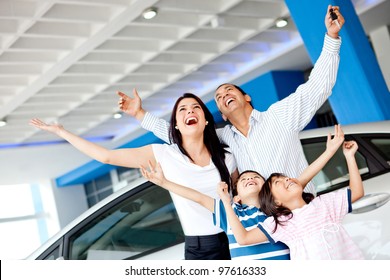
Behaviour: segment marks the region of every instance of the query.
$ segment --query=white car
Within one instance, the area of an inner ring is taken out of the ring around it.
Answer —
[[[64,228],[28,257],[26,259],[64,259],[68,260],[105,259],[156,259],[163,260],[184,258],[184,236],[181,225],[169,193],[165,190],[143,179],[141,179],[118,191],[92,207]],[[357,155],[358,164],[364,184],[365,196],[353,204],[353,212],[347,215],[344,220],[344,224],[348,232],[363,251],[366,259],[390,259],[390,220],[387,216],[390,212],[390,134],[390,121],[343,126],[346,138],[357,141],[359,148]],[[345,160],[341,149],[325,167],[322,172],[315,177],[314,182],[317,187],[318,194],[330,192],[348,185],[348,174]],[[301,140],[309,163],[318,157],[325,149],[326,137],[329,132],[333,132],[333,128],[324,128],[305,131],[301,133]]]

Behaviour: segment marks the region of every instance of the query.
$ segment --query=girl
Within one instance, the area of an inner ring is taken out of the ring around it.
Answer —
[[[86,140],[66,130],[60,124],[48,124],[38,119],[31,119],[30,124],[38,128],[57,134],[82,152],[94,159],[107,164],[135,168],[148,163],[160,161],[167,177],[174,182],[187,185],[211,196],[217,197],[215,186],[221,179],[227,181],[230,186],[230,177],[236,168],[234,158],[220,143],[216,134],[214,120],[212,115],[200,98],[190,93],[186,93],[176,101],[172,114],[170,133],[174,144],[170,145],[164,144],[154,144],[136,148],[110,150]],[[213,225],[213,221],[207,210],[197,204],[175,195],[172,195],[185,235],[185,259],[230,259],[227,236],[221,229]]]

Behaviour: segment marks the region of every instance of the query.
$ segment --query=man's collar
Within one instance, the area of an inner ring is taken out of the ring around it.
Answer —
[[[256,121],[260,121],[261,119],[261,112],[255,109],[253,109],[251,115],[250,114],[250,119],[252,119],[252,118],[256,120]]]

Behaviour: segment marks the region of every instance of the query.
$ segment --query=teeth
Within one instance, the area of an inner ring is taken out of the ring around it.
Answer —
[[[246,184],[246,186],[250,186],[255,185],[255,182],[250,182]]]
[[[228,106],[231,101],[235,101],[234,100],[233,98],[230,98],[226,100],[225,105]]]
[[[197,123],[197,119],[195,117],[191,117],[187,119],[186,122],[187,125]]]

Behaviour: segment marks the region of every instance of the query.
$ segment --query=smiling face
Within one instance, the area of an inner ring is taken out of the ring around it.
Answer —
[[[287,205],[293,200],[297,199],[297,198],[301,199],[302,197],[303,187],[297,179],[284,176],[277,176],[271,179],[271,192],[273,196],[276,203],[283,205]]]
[[[256,172],[248,171],[250,172],[245,172],[240,175],[237,180],[236,187],[236,192],[235,194],[239,196],[241,200],[249,197],[254,195],[257,197],[264,183],[264,180],[262,176],[261,176]]]
[[[183,98],[178,104],[176,112],[176,125],[179,130],[181,134],[185,134],[190,133],[194,131],[199,131],[203,132],[206,124],[205,114],[201,106],[197,100],[193,98]]]
[[[246,106],[251,106],[250,103],[251,99],[250,96],[245,94],[238,89],[235,85],[231,84],[223,84],[217,88],[214,98],[218,108],[225,118],[229,118],[230,114],[236,110],[241,109]]]

